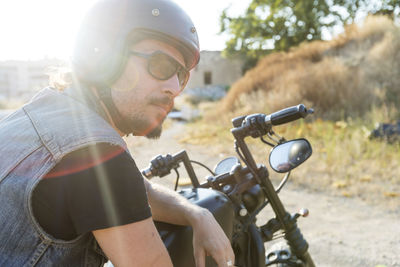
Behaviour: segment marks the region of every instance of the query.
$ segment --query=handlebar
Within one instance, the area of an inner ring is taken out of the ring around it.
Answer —
[[[300,105],[290,107],[273,113],[265,117],[265,123],[268,124],[275,125],[279,125],[293,121],[301,118],[305,118],[308,115],[313,113],[314,111],[312,108],[308,109],[302,104],[298,104]]]
[[[180,163],[183,163],[191,180],[193,186],[196,188],[200,186],[198,179],[195,173],[191,164],[188,156],[185,150],[177,153],[173,155],[168,154],[165,156],[159,155],[152,159],[149,166],[141,171],[144,176],[149,179],[155,176],[162,177],[168,175],[172,169],[177,169]]]
[[[302,118],[304,118],[315,111],[312,109],[308,109],[302,104],[298,104],[300,105],[290,107],[273,113],[268,115],[262,114],[253,114],[245,116],[241,116],[233,119],[232,123],[234,127],[231,131],[236,138],[243,138],[249,136],[256,138],[260,137],[265,135],[271,131],[272,126],[279,125],[293,121]]]
[[[302,104],[286,108],[268,115],[262,114],[254,114],[246,116],[241,116],[234,119],[232,121],[234,128],[232,131],[235,137],[247,137],[245,136],[259,137],[264,135],[270,131],[273,125],[279,125],[293,121],[302,118],[304,118],[308,115],[313,113],[314,109],[308,109]],[[199,186],[198,181],[190,164],[189,159],[185,151],[181,151],[181,152],[171,156],[169,154],[165,156],[158,155],[151,161],[150,166],[142,171],[142,174],[147,178],[151,178],[155,176],[161,177],[169,174],[171,170],[179,167],[179,162],[184,162],[185,167],[189,167],[189,176],[197,187]]]

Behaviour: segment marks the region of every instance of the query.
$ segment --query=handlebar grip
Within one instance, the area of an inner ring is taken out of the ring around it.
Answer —
[[[149,179],[154,177],[154,176],[151,166],[147,168],[142,170],[141,172],[143,176],[144,176]]]
[[[153,158],[150,163],[149,167],[141,171],[143,175],[147,178],[151,178],[156,176],[160,177],[160,178],[169,174],[171,170],[178,167],[176,160],[173,155],[167,154],[165,156],[159,155]]]
[[[293,121],[301,118],[305,118],[308,115],[314,112],[313,109],[308,109],[302,104],[298,104],[300,105],[290,107],[276,112],[271,114],[267,116],[265,120],[270,122],[271,125],[279,125]]]

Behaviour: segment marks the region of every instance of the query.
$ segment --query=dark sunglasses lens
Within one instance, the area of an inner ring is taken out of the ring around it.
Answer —
[[[181,89],[185,87],[189,78],[189,72],[180,65],[176,60],[169,56],[165,54],[161,53],[154,53],[149,59],[148,64],[148,68],[151,75],[156,78],[162,80],[166,80],[170,78],[174,75],[177,74],[177,75]]]
[[[164,54],[158,53],[160,54],[156,54],[152,55],[148,62],[149,66],[149,70],[152,75],[161,80],[166,80],[170,78],[177,72],[178,66],[176,62],[171,58],[168,56]]]

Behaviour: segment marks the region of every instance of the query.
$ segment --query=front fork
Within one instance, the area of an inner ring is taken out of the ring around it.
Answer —
[[[297,226],[297,218],[300,216],[308,216],[308,210],[303,210],[298,213],[292,216],[287,212],[284,220],[285,226],[280,223],[276,218],[271,219],[264,225],[260,227],[261,234],[264,242],[272,241],[274,233],[280,230],[285,230],[285,239],[290,248],[290,252],[284,249],[275,251],[271,255],[267,255],[266,260],[266,266],[276,263],[288,263],[289,266],[298,266],[315,267],[314,263],[307,251],[308,249],[308,244],[301,233],[300,229]],[[291,253],[293,253],[295,257],[292,257]]]

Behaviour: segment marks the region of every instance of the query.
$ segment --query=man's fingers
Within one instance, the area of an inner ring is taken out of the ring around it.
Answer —
[[[195,251],[195,259],[196,267],[205,267],[205,257],[206,255],[204,250],[202,249],[198,249],[200,250]]]
[[[233,251],[229,240],[225,234],[222,229],[213,216],[212,213],[207,210],[203,209],[196,218],[195,224],[193,226],[193,230],[194,236],[193,243],[196,265],[198,267],[205,267],[205,255],[206,253],[212,256],[212,257],[218,265],[218,267],[233,267],[235,256]]]
[[[211,255],[215,261],[218,265],[218,267],[233,267],[234,265],[234,256],[227,256],[231,254],[230,253],[226,253],[228,254],[221,252],[219,253],[217,252],[213,253],[211,254],[213,255]]]

